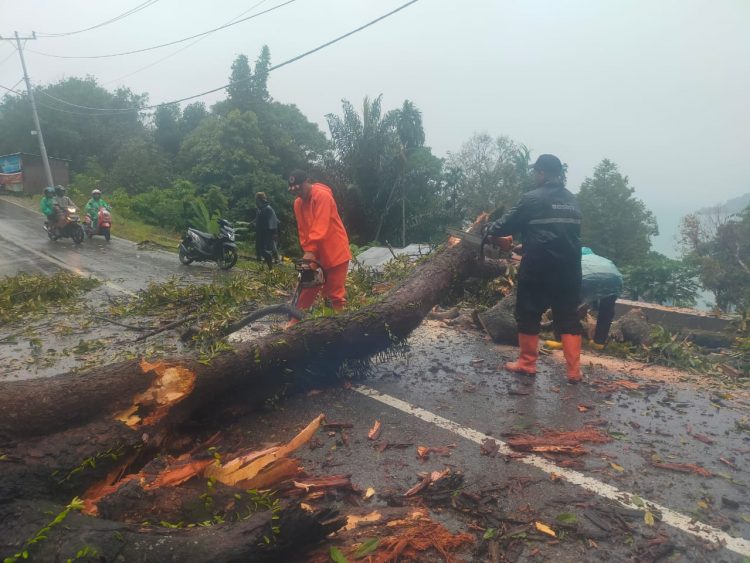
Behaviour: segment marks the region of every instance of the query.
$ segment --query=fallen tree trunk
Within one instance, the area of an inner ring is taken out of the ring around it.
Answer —
[[[191,358],[174,358],[154,363],[132,360],[44,379],[0,383],[0,395],[5,406],[0,412],[0,442],[14,442],[21,438],[48,434],[101,418],[110,420],[113,426],[127,425],[138,433],[149,427],[178,422],[223,393],[287,387],[296,368],[298,373],[310,372],[310,365],[335,366],[344,360],[365,358],[406,337],[450,288],[467,276],[483,271],[502,272],[502,266],[478,266],[475,250],[461,242],[446,247],[416,268],[410,277],[378,302],[358,310],[331,317],[308,320],[281,334],[274,333],[236,346],[205,364]]]
[[[75,511],[70,512],[59,525],[49,526],[54,515],[62,512],[62,506],[43,502],[17,501],[0,505],[0,522],[3,531],[0,547],[4,556],[10,558],[19,553],[15,560],[52,561],[78,560],[87,561],[133,561],[157,563],[173,562],[178,563],[188,562],[237,563],[243,561],[279,561],[289,557],[301,547],[321,540],[344,524],[345,520],[331,511],[311,513],[294,506],[280,512],[278,523],[271,524],[271,511],[261,511],[240,522],[188,528],[174,528],[160,527],[149,524],[128,524],[84,516]],[[45,527],[49,527],[44,538],[29,545],[29,540]],[[77,557],[85,549],[84,555]]]
[[[467,276],[498,275],[504,271],[503,263],[478,263],[475,250],[455,240],[415,269],[412,275],[378,302],[361,309],[331,317],[307,320],[282,333],[274,333],[242,344],[204,364],[193,358],[173,358],[151,363],[141,360],[126,361],[81,372],[64,374],[52,378],[0,384],[3,407],[0,411],[0,508],[0,536],[10,538],[1,545],[5,553],[19,543],[24,519],[38,520],[39,507],[51,499],[62,503],[106,478],[108,482],[139,470],[160,451],[172,431],[201,412],[209,411],[229,397],[253,404],[311,378],[331,377],[342,361],[363,359],[407,337],[444,295]],[[125,524],[74,514],[65,538],[56,542],[44,560],[64,557],[63,546],[86,545],[87,538],[97,538],[97,545],[107,544],[107,538],[117,531],[128,540],[112,558],[127,553],[123,560],[166,561],[174,560],[217,561],[250,560],[264,557],[263,552],[252,552],[251,544],[257,547],[259,529],[244,521],[220,528],[181,530],[145,530]],[[333,524],[306,522],[315,539]],[[192,550],[196,542],[206,545],[205,557]],[[301,533],[295,541],[300,542],[311,536]]]

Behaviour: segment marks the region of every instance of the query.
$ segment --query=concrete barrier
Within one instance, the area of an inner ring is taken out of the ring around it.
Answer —
[[[615,308],[615,320],[634,308],[642,309],[649,323],[659,325],[673,332],[688,330],[721,331],[728,329],[735,318],[729,315],[718,315],[703,311],[688,308],[670,307],[649,303],[618,299]]]

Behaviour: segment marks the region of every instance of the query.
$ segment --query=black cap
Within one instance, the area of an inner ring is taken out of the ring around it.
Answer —
[[[306,180],[308,179],[307,172],[300,170],[294,170],[289,176],[288,180],[288,184],[290,187],[300,185]]]
[[[558,157],[550,154],[542,154],[537,159],[535,163],[531,166],[534,170],[543,172],[547,175],[552,177],[559,176],[563,171],[563,167],[561,162]]]

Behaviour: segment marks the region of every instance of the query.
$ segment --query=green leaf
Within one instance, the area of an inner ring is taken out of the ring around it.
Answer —
[[[367,555],[372,552],[378,547],[379,543],[379,538],[374,537],[365,540],[362,544],[356,551],[354,554],[355,559],[359,559]]]
[[[654,516],[653,515],[650,510],[646,510],[644,514],[644,520],[645,524],[649,526],[653,526],[655,522]]]
[[[636,506],[642,508],[646,507],[644,502],[639,496],[635,495],[634,494],[631,498],[632,503]]]
[[[496,536],[497,532],[498,531],[494,528],[487,528],[483,536],[483,540],[488,540],[492,539]]]
[[[331,547],[330,552],[330,559],[335,563],[348,563],[348,561],[341,551],[335,547]]]
[[[562,513],[556,516],[557,521],[563,524],[570,525],[577,523],[577,518],[574,514],[568,513]]]

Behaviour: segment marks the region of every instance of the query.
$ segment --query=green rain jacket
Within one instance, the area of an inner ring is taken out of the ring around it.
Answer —
[[[85,210],[88,215],[95,221],[97,218],[100,207],[104,207],[111,212],[111,206],[101,198],[98,201],[91,197],[85,206]]]
[[[46,217],[52,214],[54,209],[55,199],[54,197],[43,197],[40,203],[40,207],[42,212]]]

